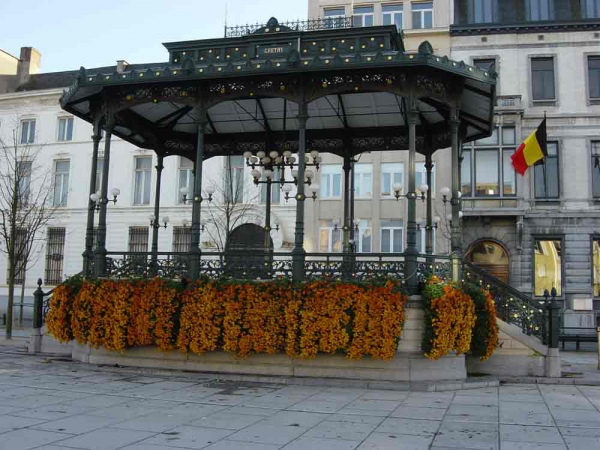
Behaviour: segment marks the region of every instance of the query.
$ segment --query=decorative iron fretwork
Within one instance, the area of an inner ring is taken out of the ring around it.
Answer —
[[[267,24],[249,24],[237,26],[226,27],[225,33],[225,37],[232,38],[246,36],[253,34],[274,34],[295,31],[313,31],[333,29],[337,29],[352,28],[352,17],[337,17],[333,18],[321,18],[302,21],[292,21],[278,22],[272,18]]]
[[[546,345],[548,341],[547,325],[548,313],[546,306],[522,293],[476,266],[468,262],[463,262],[463,275],[465,280],[481,286],[489,291],[495,303],[498,317],[505,322],[513,324],[519,327],[526,335],[532,335],[538,338]]]

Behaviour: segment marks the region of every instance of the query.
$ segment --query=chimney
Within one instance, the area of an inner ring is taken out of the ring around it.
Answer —
[[[20,56],[17,68],[17,73],[16,86],[19,86],[25,83],[29,80],[30,75],[39,73],[41,62],[41,53],[32,47],[22,47],[21,49]]]
[[[117,73],[123,73],[126,69],[126,67],[130,64],[125,60],[117,60],[117,69],[116,67]]]

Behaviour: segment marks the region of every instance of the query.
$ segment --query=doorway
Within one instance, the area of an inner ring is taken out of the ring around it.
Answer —
[[[509,256],[504,247],[497,243],[492,241],[482,241],[473,245],[467,256],[468,260],[493,276],[508,284],[509,282]]]

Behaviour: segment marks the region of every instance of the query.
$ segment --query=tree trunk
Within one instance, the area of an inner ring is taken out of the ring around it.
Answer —
[[[23,277],[23,282],[21,288],[20,300],[19,309],[19,317],[18,321],[19,327],[23,328],[23,317],[24,301],[25,291],[26,277],[26,273],[24,270]]]
[[[10,218],[10,239],[8,253],[9,272],[8,277],[8,298],[6,315],[7,319],[5,333],[6,340],[12,339],[13,315],[15,278],[16,272],[17,256],[15,251],[17,238],[16,234],[17,230],[16,222],[18,213],[18,203],[19,199],[18,195],[19,191],[19,180],[16,174],[13,186],[12,200]]]

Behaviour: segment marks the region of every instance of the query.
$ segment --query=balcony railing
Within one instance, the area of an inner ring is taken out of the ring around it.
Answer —
[[[360,253],[354,254],[332,253],[306,253],[304,265],[305,279],[320,279],[335,280],[348,279],[359,281],[390,278],[404,280],[409,274],[405,273],[405,255],[401,253]],[[251,280],[264,280],[282,278],[292,278],[292,254],[288,252],[237,251],[233,252],[202,252],[200,259],[200,276],[215,278],[225,278]],[[132,252],[107,252],[107,278],[144,278],[156,276],[174,279],[186,278],[188,273],[189,253],[160,252],[156,254]],[[451,275],[450,258],[444,255],[418,255],[418,280],[424,282],[429,276],[434,274],[443,279],[450,279]]]
[[[294,21],[278,22],[271,30],[268,24],[249,24],[237,26],[225,27],[225,37],[229,38],[247,36],[259,32],[273,33],[289,31],[314,31],[330,29],[337,29],[352,28],[352,17],[348,16],[333,17],[313,19],[301,21],[300,20]]]

